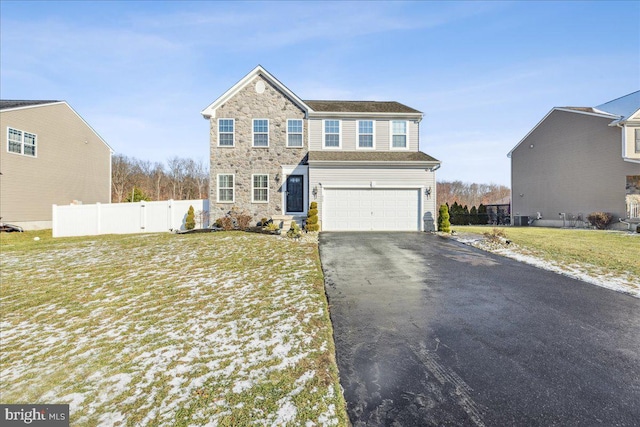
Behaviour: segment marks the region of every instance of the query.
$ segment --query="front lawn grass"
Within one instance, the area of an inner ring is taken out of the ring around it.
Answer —
[[[616,232],[596,230],[563,229],[535,227],[500,227],[478,226],[452,226],[452,230],[464,233],[484,234],[496,228],[504,232],[507,238],[519,246],[528,250],[533,254],[546,260],[569,265],[581,265],[587,270],[600,274],[612,274],[629,278],[637,282],[640,275],[640,235],[626,232]]]
[[[0,387],[3,403],[70,403],[71,425],[221,425],[348,425],[345,406],[339,383],[330,321],[316,244],[297,242],[282,237],[235,232],[179,235],[168,234],[116,235],[52,239],[50,231],[0,234],[0,311]]]

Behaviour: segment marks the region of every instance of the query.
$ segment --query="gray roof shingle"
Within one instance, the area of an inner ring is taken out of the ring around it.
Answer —
[[[54,103],[61,102],[56,100],[0,100],[0,110],[33,106],[37,105]]]
[[[438,160],[422,152],[391,152],[369,151],[309,151],[308,161],[347,161],[351,162],[355,161],[370,162],[439,162]]]
[[[304,102],[315,111],[322,112],[366,113],[405,113],[422,114],[421,112],[405,105],[394,101],[350,101],[328,100],[305,100]]]

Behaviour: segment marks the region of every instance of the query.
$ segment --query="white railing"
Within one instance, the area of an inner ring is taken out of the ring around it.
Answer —
[[[636,202],[628,202],[627,205],[627,217],[630,219],[636,219],[640,218],[640,203]]]
[[[186,216],[189,206],[193,206],[195,212],[209,212],[209,200],[169,200],[166,201],[123,203],[106,204],[68,205],[63,206],[53,205],[52,218],[52,233],[54,237],[80,236],[106,234],[127,234],[157,232],[168,232],[174,230],[184,230]],[[198,226],[208,227],[208,220],[206,224],[198,224]]]

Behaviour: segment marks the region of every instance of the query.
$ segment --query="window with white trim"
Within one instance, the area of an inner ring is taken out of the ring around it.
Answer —
[[[234,147],[234,139],[235,119],[224,119],[220,118],[222,119],[218,119],[218,134],[219,138],[218,143],[219,146],[230,147]]]
[[[408,125],[407,121],[391,121],[391,148],[407,148],[407,133]]]
[[[268,203],[269,199],[268,174],[253,174],[252,177],[252,203]]]
[[[374,148],[374,121],[370,120],[360,120],[357,125],[358,137],[358,148]]]
[[[233,203],[235,198],[234,189],[234,174],[217,174],[218,188],[218,193],[217,202],[224,203]]]
[[[340,120],[324,120],[324,148],[340,148]]]
[[[299,119],[287,119],[287,147],[303,147],[303,120]]]
[[[253,147],[269,147],[269,119],[253,119]]]
[[[635,129],[635,153],[640,153],[640,129]]]
[[[7,142],[7,148],[8,152],[35,157],[36,155],[36,135],[12,128],[7,128],[8,133]]]

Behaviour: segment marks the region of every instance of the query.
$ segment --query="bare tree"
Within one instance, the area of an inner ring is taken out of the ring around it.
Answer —
[[[174,157],[167,160],[168,174],[168,178],[172,188],[171,197],[173,199],[182,199],[183,195],[183,190],[185,186],[185,177],[186,173],[185,166],[186,160],[178,157]]]
[[[126,156],[120,154],[112,156],[112,200],[119,203],[123,200],[131,185],[132,179],[132,175],[134,171],[132,160]]]
[[[116,154],[113,158],[112,171],[112,201],[117,202],[123,202],[136,191],[153,200],[206,198],[208,193],[209,179],[208,169],[202,161],[194,161],[193,159],[174,157],[167,161],[167,166],[160,162],[153,163]]]
[[[462,206],[466,205],[470,208],[482,204],[486,205],[497,202],[510,195],[510,188],[502,185],[491,184],[465,183],[461,181],[443,181],[437,183],[437,204],[440,205],[447,203],[450,207],[455,202]]]

